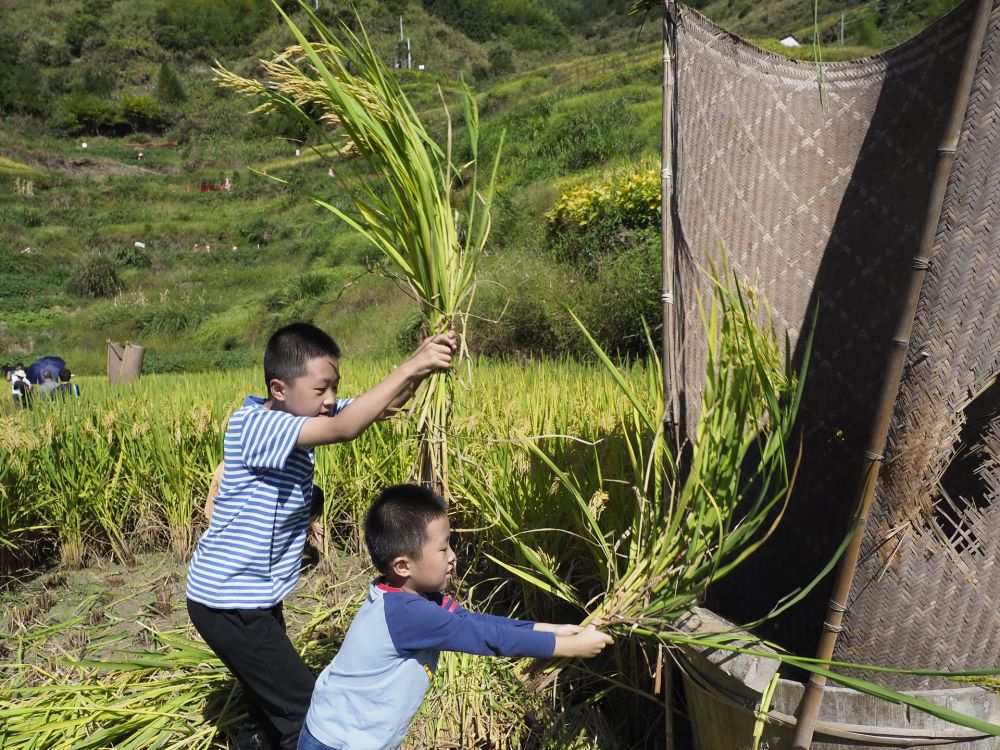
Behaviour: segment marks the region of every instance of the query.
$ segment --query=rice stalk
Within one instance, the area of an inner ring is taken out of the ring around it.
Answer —
[[[236,686],[220,662],[201,644],[173,635],[158,633],[155,638],[164,650],[159,652],[122,652],[118,660],[95,662],[80,660],[56,673],[42,672],[33,678],[36,669],[26,668],[20,681],[0,687],[0,722],[4,727],[4,747],[73,750],[107,747],[130,748],[210,748],[218,732],[241,718],[235,709]],[[206,722],[204,717],[206,698],[214,693],[222,704],[218,722]]]
[[[680,478],[662,424],[663,402],[658,360],[650,358],[643,393],[591,339],[591,344],[620,389],[626,405],[618,411],[622,474],[612,474],[599,450],[591,450],[591,466],[584,470],[567,467],[565,453],[556,460],[542,442],[524,436],[521,445],[535,461],[546,467],[575,513],[548,542],[562,546],[553,566],[529,540],[537,534],[516,515],[505,510],[484,482],[471,476],[467,496],[508,535],[507,562],[496,558],[508,572],[588,612],[585,622],[599,622],[623,634],[637,623],[658,622],[665,626],[702,600],[709,585],[728,574],[767,539],[779,520],[793,482],[795,458],[789,443],[802,385],[773,333],[757,323],[758,305],[742,286],[720,274],[713,274],[713,297],[703,317],[709,344],[701,414],[690,449],[689,472]],[[567,556],[575,563],[573,582],[565,580]],[[578,570],[587,559],[588,576]],[[552,519],[551,526],[560,528],[559,519]]]
[[[431,687],[411,729],[411,735],[419,746],[433,748],[491,747],[500,750],[511,750],[522,747],[527,736],[524,714],[527,705],[535,704],[536,711],[543,708],[537,696],[530,696],[517,678],[514,663],[454,652],[442,652]]]
[[[128,506],[121,504],[113,491],[117,483],[116,465],[120,467],[120,448],[116,443],[113,431],[106,431],[98,421],[98,415],[94,414],[87,417],[69,421],[64,429],[56,430],[50,418],[43,422],[49,433],[47,444],[39,456],[37,497],[46,507],[58,534],[61,561],[66,566],[80,568],[94,539],[103,536],[123,561],[132,557],[126,539],[119,531],[122,508],[126,514]]]

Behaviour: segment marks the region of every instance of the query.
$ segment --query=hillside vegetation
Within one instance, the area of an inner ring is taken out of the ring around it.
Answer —
[[[354,165],[316,146],[301,125],[279,116],[247,115],[253,103],[217,86],[211,69],[216,62],[242,75],[257,74],[256,59],[285,48],[292,39],[268,0],[75,0],[58,4],[7,0],[0,40],[0,345],[8,361],[61,353],[77,371],[101,371],[107,338],[146,344],[149,370],[199,369],[250,363],[273,327],[303,318],[330,328],[350,356],[388,354],[409,346],[416,334],[415,307],[360,240],[307,196],[338,200],[330,169],[349,174]],[[358,14],[387,63],[408,59],[398,37],[401,17],[413,67],[397,73],[435,133],[446,132],[442,106],[463,75],[478,94],[487,155],[506,132],[492,242],[469,331],[471,347],[482,353],[524,357],[587,351],[564,309],[574,308],[608,348],[631,354],[644,348],[642,321],[659,319],[657,204],[661,57],[657,19],[626,15],[629,0],[357,0]],[[882,0],[864,3],[821,3],[819,24],[814,27],[812,2],[722,0],[695,4],[710,17],[768,46],[792,32],[805,42],[818,27],[827,59],[868,53],[905,38],[954,5],[953,0]],[[358,24],[347,4],[319,0],[317,13],[328,23]],[[300,24],[307,22],[295,2],[282,1]],[[836,43],[844,11],[845,46]]]

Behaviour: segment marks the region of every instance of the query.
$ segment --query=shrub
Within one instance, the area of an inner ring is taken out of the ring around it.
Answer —
[[[143,365],[144,372],[153,373],[171,373],[222,370],[259,365],[259,351],[251,348],[235,348],[228,350],[191,351],[176,353],[161,353],[154,351],[146,354]]]
[[[273,19],[273,7],[268,0],[164,0],[154,15],[153,36],[160,45],[169,49],[189,52],[194,48],[234,48],[248,43]]]
[[[84,94],[72,94],[60,100],[55,119],[55,123],[57,127],[68,135],[73,136],[84,134],[113,134],[120,125],[117,119],[117,114],[113,106],[97,97]]]
[[[115,83],[113,79],[113,74],[96,68],[88,67],[74,77],[68,84],[68,92],[100,98],[108,98],[115,91]]]
[[[594,288],[589,296],[592,301],[589,309],[580,312],[585,316],[591,332],[606,351],[628,358],[641,358],[648,353],[644,323],[655,329],[662,318],[660,237],[658,230],[650,228],[634,233],[630,243],[614,256],[605,259],[596,270]],[[654,334],[654,342],[659,342]]]
[[[629,244],[594,264],[589,273],[583,273],[571,264],[551,260],[525,250],[523,257],[507,258],[513,271],[499,269],[501,285],[485,283],[480,286],[474,310],[476,317],[469,321],[468,343],[476,353],[495,356],[534,357],[564,356],[591,357],[592,349],[568,315],[567,308],[578,315],[604,350],[622,358],[643,357],[647,352],[643,320],[655,329],[660,317],[660,268],[658,231],[652,228],[633,232]],[[660,343],[654,331],[654,343]],[[405,327],[399,337],[408,333]]]
[[[37,300],[37,295],[40,286],[37,281],[27,274],[5,274],[0,275],[0,304],[10,302],[15,309],[22,309],[26,300],[31,298],[33,302]]]
[[[9,206],[0,212],[0,224],[13,229],[22,228],[33,228],[42,226],[45,222],[45,213],[35,207],[26,205],[18,206]]]
[[[342,276],[336,272],[326,271],[312,271],[291,277],[280,288],[268,295],[265,301],[266,308],[270,311],[277,312],[293,306],[301,302],[317,298],[329,293],[338,287]]]
[[[123,286],[118,276],[114,261],[102,255],[94,255],[84,260],[76,269],[71,278],[71,284],[73,291],[80,295],[96,298],[113,296],[122,290]]]
[[[84,52],[84,58],[99,61],[101,65],[115,71],[117,76],[124,73],[131,82],[145,85],[150,76],[145,71],[132,73],[136,61],[140,60],[149,65],[164,60],[166,52],[153,41],[143,36],[102,35],[100,42],[100,49],[91,52],[91,48],[98,46],[95,39],[87,42]]]
[[[118,101],[111,103],[93,95],[75,93],[61,99],[55,119],[56,126],[69,135],[95,134],[112,136],[138,132],[160,132],[169,123],[166,115],[156,100],[148,95],[123,94]]]
[[[252,243],[263,245],[267,244],[276,236],[277,230],[274,224],[263,216],[258,216],[245,226],[239,229],[239,234],[246,240]]]
[[[581,274],[570,265],[555,261],[521,238],[509,236],[496,240],[505,242],[506,249],[503,260],[493,257],[480,274],[481,279],[473,308],[474,317],[469,319],[467,343],[474,352],[492,356],[530,357],[535,355],[550,356],[583,353],[586,345],[565,309],[566,305],[577,310],[578,289],[583,281]]]
[[[230,350],[241,344],[250,344],[259,330],[257,322],[262,316],[259,304],[247,301],[215,314],[204,317],[193,337],[194,350],[217,349]]]
[[[71,59],[68,50],[64,45],[45,39],[37,39],[33,41],[30,53],[31,60],[38,65],[46,67],[61,67],[69,64]]]
[[[157,101],[152,96],[123,94],[117,103],[117,120],[124,127],[130,128],[134,132],[160,132],[168,123],[167,117]]]
[[[412,352],[420,342],[423,328],[423,317],[418,313],[413,313],[405,319],[403,323],[399,328],[396,335],[396,347],[400,354],[408,354]]]
[[[514,68],[513,51],[509,45],[502,43],[497,43],[489,49],[487,56],[489,63],[489,70],[491,75],[496,76],[501,76],[513,72]]]
[[[189,300],[181,302],[171,302],[149,306],[144,314],[136,321],[138,329],[145,334],[181,333],[196,328],[200,323],[203,317],[203,311]]]
[[[642,169],[624,177],[607,177],[597,185],[583,185],[566,191],[547,214],[549,244],[559,258],[581,264],[593,270],[594,264],[624,247],[636,246],[635,232],[658,224],[660,215],[660,183],[658,171]]]
[[[32,65],[23,59],[20,44],[15,36],[8,33],[0,33],[0,114],[13,112],[32,113],[43,113],[47,107],[47,94],[42,79]]]
[[[874,16],[866,12],[864,15],[851,22],[846,30],[848,36],[858,44],[871,47],[881,47],[883,43],[882,34],[877,25]]]
[[[554,15],[529,0],[423,0],[424,8],[475,41],[484,42],[495,36],[499,36],[509,40],[519,49],[551,48],[566,38],[566,30]]]
[[[246,124],[245,137],[253,139],[270,139],[281,138],[298,141],[305,141],[311,133],[311,127],[300,118],[291,115],[283,111],[262,113],[253,118]]]
[[[492,31],[492,20],[485,11],[485,7],[479,6],[470,0],[423,0],[423,4],[426,9],[439,17],[449,25],[457,29],[470,38],[476,41],[482,42],[488,39]]]
[[[566,172],[579,171],[610,160],[637,155],[642,147],[636,132],[637,118],[631,110],[626,96],[620,94],[609,98],[599,95],[577,106],[560,113],[550,121],[549,127],[542,135],[538,155],[555,162]]]
[[[149,268],[152,264],[149,252],[144,248],[140,248],[133,245],[125,245],[116,249],[114,256],[114,261],[117,266],[121,268]]]

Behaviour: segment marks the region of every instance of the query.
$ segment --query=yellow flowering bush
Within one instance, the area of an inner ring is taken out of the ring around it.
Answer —
[[[570,188],[562,194],[546,217],[548,221],[548,244],[554,255],[581,267],[590,279],[600,276],[602,270],[625,262],[631,267],[653,268],[648,261],[657,253],[660,212],[660,188],[659,171],[642,163],[627,172],[607,175],[593,183]],[[650,271],[643,278],[653,283],[655,274]],[[636,278],[636,283],[645,287],[643,282]]]
[[[624,177],[616,176],[607,177],[598,185],[583,185],[566,190],[546,216],[549,222],[550,231],[561,231],[569,229],[583,230],[600,221],[608,221],[628,227],[637,228],[657,224],[660,214],[660,178],[656,169],[640,169]]]

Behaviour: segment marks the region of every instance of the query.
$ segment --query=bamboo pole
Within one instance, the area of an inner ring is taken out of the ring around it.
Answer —
[[[831,660],[838,637],[857,566],[860,548],[873,499],[892,413],[902,376],[907,349],[926,271],[930,263],[930,256],[972,86],[991,12],[992,0],[979,0],[945,133],[938,151],[938,160],[932,183],[921,240],[912,264],[912,271],[897,323],[863,466],[855,509],[853,537],[840,563],[817,651],[817,660]],[[809,750],[823,696],[825,678],[814,674],[810,677],[801,700],[793,743],[794,750]]]
[[[677,9],[674,0],[663,0],[663,85],[661,152],[661,232],[662,254],[662,316],[663,320],[662,363],[665,408],[663,416],[668,444],[673,445],[678,461],[683,433],[682,429],[680,369],[678,365],[680,346],[677,335],[677,317],[675,303],[676,254],[674,232],[674,156],[675,150],[673,120],[674,116],[675,78],[674,56],[676,48],[675,39]]]
[[[663,321],[662,368],[664,395],[664,423],[666,444],[673,445],[679,471],[683,434],[681,427],[679,368],[677,364],[680,348],[676,335],[675,280],[676,256],[674,238],[674,154],[675,150],[673,120],[674,116],[675,76],[674,66],[676,18],[677,9],[674,0],[663,0],[663,82],[661,156],[662,317]],[[660,670],[665,670],[666,681],[663,686],[665,746],[666,750],[675,750],[675,738],[673,715],[673,686],[671,657],[660,652],[658,656]]]

